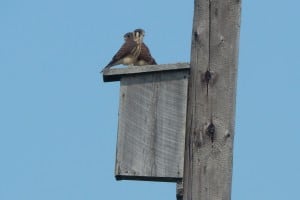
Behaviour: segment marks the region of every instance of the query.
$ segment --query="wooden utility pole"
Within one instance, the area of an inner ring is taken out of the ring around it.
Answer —
[[[234,129],[235,107],[237,72],[238,48],[240,22],[241,0],[194,0],[194,17],[193,22],[190,73],[188,92],[186,137],[183,185],[183,200],[230,200],[231,192],[233,147]]]

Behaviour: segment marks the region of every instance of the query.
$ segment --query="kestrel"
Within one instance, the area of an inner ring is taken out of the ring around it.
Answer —
[[[133,64],[138,66],[147,65],[157,65],[156,61],[155,60],[152,56],[149,49],[145,43],[142,43],[141,48],[141,52],[138,58],[137,57],[137,61]]]
[[[137,59],[137,61],[133,64],[137,66],[148,65],[155,65],[157,64],[155,60],[152,56],[149,49],[145,43],[143,42],[144,34],[145,34],[144,30],[140,29],[136,29],[135,32],[139,32],[140,33],[138,38],[136,38],[134,39],[138,41],[137,42],[141,44],[141,50],[140,54]]]
[[[124,41],[124,43],[118,51],[113,57],[111,61],[107,64],[101,72],[102,72],[107,69],[108,69],[113,66],[121,64],[126,65],[132,65],[136,62],[139,55],[140,55],[141,49],[141,45],[139,42],[140,38],[144,37],[141,34],[143,33],[138,30],[139,31],[135,31],[132,33],[126,33],[124,36],[125,43]]]

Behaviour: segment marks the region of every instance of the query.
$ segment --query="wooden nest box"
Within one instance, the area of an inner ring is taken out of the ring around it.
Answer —
[[[187,94],[189,70],[189,64],[185,63],[158,65],[144,66],[135,66],[127,68],[111,69],[104,72],[103,76],[104,82],[116,81],[120,81],[120,91],[119,114],[115,175],[117,180],[141,180],[152,181],[175,182],[181,180],[183,176],[184,152],[185,140],[186,118]]]

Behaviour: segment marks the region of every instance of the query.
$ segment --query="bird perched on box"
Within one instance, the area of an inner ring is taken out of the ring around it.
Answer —
[[[138,29],[133,32],[124,34],[124,38],[125,42],[124,43],[113,57],[111,61],[105,66],[101,72],[112,67],[113,66],[121,64],[126,65],[133,65],[136,61],[137,63],[137,59],[140,54],[141,50],[141,45],[140,41],[142,40],[144,32],[139,29]]]
[[[143,41],[145,33],[144,30],[140,29],[136,29],[135,32],[139,32],[141,34],[139,34],[140,36],[134,39],[140,44],[141,44],[141,51],[139,57],[138,55],[137,61],[133,64],[137,66],[148,65],[155,65],[157,64],[155,60],[152,56],[148,47],[147,46]]]

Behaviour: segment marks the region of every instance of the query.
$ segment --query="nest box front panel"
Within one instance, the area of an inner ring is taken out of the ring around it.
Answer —
[[[163,181],[178,181],[183,177],[184,147],[185,132],[186,120],[187,90],[188,81],[187,71],[170,71],[168,72],[161,72],[138,74],[121,78],[118,133],[117,152],[115,175],[117,179]]]

